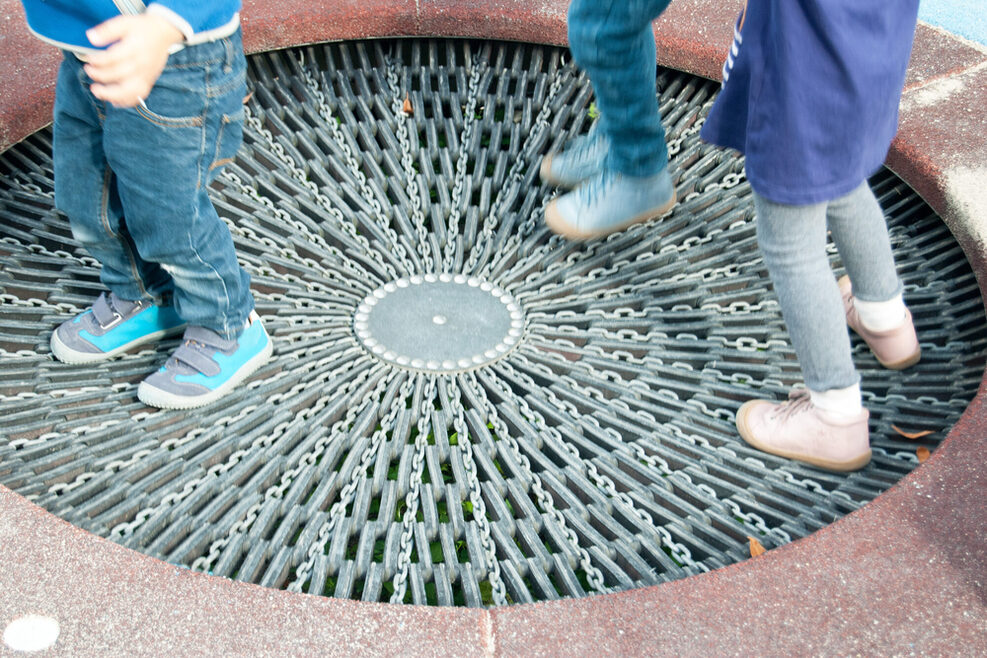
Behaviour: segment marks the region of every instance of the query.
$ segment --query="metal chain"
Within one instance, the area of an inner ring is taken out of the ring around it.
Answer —
[[[456,378],[459,385],[453,386],[455,393],[451,400],[454,419],[454,428],[457,433],[457,442],[462,452],[462,460],[469,490],[469,499],[472,505],[472,515],[478,526],[481,545],[490,568],[489,581],[492,587],[492,595],[496,605],[506,605],[506,588],[502,578],[500,566],[491,534],[490,524],[486,512],[486,507],[479,484],[472,444],[469,438],[469,431],[465,418],[465,411],[462,401],[463,378],[461,376]]]
[[[401,603],[405,596],[410,565],[410,557],[414,543],[413,537],[414,525],[420,503],[422,478],[425,460],[425,452],[431,427],[431,414],[434,404],[437,380],[436,376],[428,376],[426,387],[420,406],[417,424],[417,435],[415,439],[415,455],[412,461],[412,470],[409,483],[410,487],[405,499],[406,506],[402,520],[402,530],[397,561],[397,568],[393,581],[394,590],[390,598],[390,603]]]
[[[309,548],[305,561],[296,568],[294,579],[286,586],[289,591],[302,592],[314,566],[317,555],[323,552],[327,543],[344,515],[361,481],[365,479],[373,457],[378,453],[383,442],[387,435],[393,428],[396,417],[405,406],[413,391],[414,379],[407,377],[401,386],[400,392],[393,401],[390,408],[377,429],[372,435],[361,456],[359,465],[354,470],[349,481],[342,489],[338,498],[330,510],[329,517],[320,529],[316,539]],[[404,372],[392,371],[390,376],[382,380],[373,396],[376,399],[383,391],[383,387],[398,377],[405,377]]]
[[[593,565],[589,553],[580,543],[574,530],[568,526],[564,516],[556,506],[550,493],[544,488],[541,478],[533,470],[529,459],[522,451],[518,442],[499,415],[493,402],[483,393],[474,373],[469,373],[465,379],[473,387],[475,397],[483,401],[488,420],[499,438],[506,442],[514,456],[530,479],[532,491],[542,512],[551,516],[565,536],[572,549],[576,552],[580,565],[587,575],[587,580],[595,592],[603,592],[607,590],[602,572]],[[494,376],[491,380],[500,393],[508,399],[513,397],[522,415],[542,432],[547,426],[543,416],[532,410],[523,398],[515,397],[502,379]]]
[[[225,168],[220,177],[238,191],[262,206],[281,222],[306,236],[328,254],[336,264],[356,275],[369,276],[367,272],[359,267],[352,259],[345,257],[339,249],[327,243],[323,237],[310,231],[282,208],[275,205],[268,197],[261,195],[254,186],[247,185],[239,176]],[[348,284],[348,280],[314,260],[302,257],[286,248],[283,243],[277,243],[268,238],[258,235],[249,227],[227,220],[227,224],[233,233],[242,235],[267,247],[287,259],[301,261],[307,266],[329,278]],[[294,162],[283,150],[280,144],[275,143],[270,133],[250,111],[249,106],[244,106],[247,117],[247,124],[262,135],[281,151],[286,161],[284,164],[294,171],[297,167]],[[315,194],[316,201],[335,218],[340,225],[352,229],[352,225],[344,220],[342,213],[322,194],[316,189]],[[369,254],[370,247],[364,238],[363,243]]]
[[[167,508],[181,502],[207,481],[225,474],[237,465],[244,457],[261,448],[267,448],[292,425],[291,421],[282,421],[269,432],[260,435],[246,448],[235,451],[227,459],[225,463],[216,464],[206,470],[204,474],[187,482],[181,491],[168,493],[152,508],[141,510],[132,521],[120,523],[110,530],[110,538],[117,539],[131,535],[135,529],[152,517]],[[270,405],[278,403],[283,396],[272,396],[264,400],[264,405],[247,405],[236,414],[215,420],[212,427],[227,426],[245,418],[260,409],[263,413],[270,413]],[[197,434],[195,429],[183,442],[173,438],[163,443],[160,449],[169,449],[191,440],[206,430],[199,428]],[[313,412],[311,408],[300,411],[299,415],[305,419]],[[341,368],[339,372],[345,372],[351,369],[352,365],[348,363],[346,368]],[[305,382],[310,386],[313,382]],[[355,347],[350,349],[360,351]]]
[[[451,208],[447,226],[442,271],[448,273],[453,271],[456,248],[456,238],[459,234],[463,202],[462,198],[465,188],[470,148],[476,121],[475,117],[479,91],[479,82],[489,66],[484,59],[474,66],[469,78],[466,105],[463,111],[464,124],[460,140],[460,148],[456,166],[456,174],[450,200]],[[471,63],[474,58],[469,57]]]
[[[688,548],[682,544],[674,541],[669,531],[665,528],[656,524],[650,514],[636,506],[626,493],[617,491],[614,483],[611,478],[599,472],[595,464],[590,460],[583,459],[576,448],[564,439],[558,429],[546,425],[542,431],[548,437],[553,439],[560,447],[571,455],[577,463],[583,464],[587,474],[595,485],[610,496],[619,500],[645,523],[647,528],[652,528],[661,538],[661,544],[667,547],[672,554],[679,562],[698,569],[709,571],[705,566],[694,561]],[[531,388],[527,390],[538,390],[547,397],[550,403],[566,410],[574,418],[582,418],[582,415],[574,405],[558,398],[553,391],[545,387],[539,389]],[[535,386],[535,382],[525,373],[518,371],[509,364],[504,362],[503,366],[508,369],[512,376],[516,377],[527,385]],[[517,354],[516,358],[526,362],[524,355]],[[618,444],[623,444],[622,437],[617,435]],[[575,382],[568,379],[567,383],[572,386]],[[536,364],[529,365],[537,368]]]
[[[305,66],[303,62],[297,62],[303,74],[307,87],[317,103],[318,110],[342,154],[345,162],[356,180],[363,198],[373,211],[377,224],[392,242],[387,247],[396,255],[408,273],[414,271],[414,267],[390,222],[384,215],[380,202],[368,183],[366,177],[341,131],[326,97],[310,68]],[[357,240],[365,254],[371,257],[371,262],[378,262],[392,279],[399,279],[399,274],[390,263],[375,254],[366,238],[358,232],[353,222],[342,222],[343,227],[351,237]],[[318,193],[317,199],[321,205],[332,204],[326,197],[323,203],[324,194]]]
[[[11,183],[19,190],[27,193],[32,196],[38,196],[54,200],[55,195],[54,190],[45,191],[37,184],[31,181],[25,172],[19,170],[15,170],[12,175],[8,175],[4,182]]]
[[[474,272],[483,251],[483,246],[492,240],[501,215],[506,209],[501,208],[507,197],[501,192],[509,186],[512,180],[515,185],[524,181],[524,171],[528,164],[526,154],[521,150],[510,168],[501,189],[491,207],[481,233],[472,248],[463,270],[466,274]],[[549,119],[552,113],[552,105],[568,75],[556,75],[553,78],[548,92],[533,126],[533,132],[527,141],[529,145],[537,142],[542,132],[548,131],[551,127]],[[503,250],[513,252],[516,244],[529,235],[536,225],[535,215],[531,215],[522,225],[519,231],[512,235]],[[487,276],[493,263],[489,260],[478,273],[481,276]]]
[[[190,567],[194,570],[208,571],[225,548],[236,535],[248,532],[262,510],[270,501],[283,498],[285,492],[304,470],[315,465],[322,456],[331,442],[343,440],[345,429],[351,426],[356,419],[378,396],[379,392],[375,390],[375,394],[365,397],[361,404],[350,407],[344,418],[336,422],[327,434],[318,440],[310,451],[300,457],[296,466],[283,474],[279,483],[272,486],[265,492],[261,501],[251,506],[240,520],[233,524],[225,536],[214,541],[210,546],[206,554],[196,559]],[[364,370],[344,387],[335,392],[336,396],[345,396],[356,389],[369,379],[371,374],[379,372],[382,368]],[[339,376],[352,369],[352,364],[347,359],[341,366],[322,377],[326,381],[337,381]],[[305,410],[309,419],[329,404],[328,398],[320,397],[319,404]],[[320,382],[306,382],[302,387],[309,390]]]
[[[407,123],[414,123],[413,117],[409,117],[404,110],[404,102],[400,93],[400,83],[397,71],[397,60],[388,56],[386,63],[386,79],[392,95],[391,106],[396,126],[396,135],[401,151],[401,163],[405,175],[407,196],[411,206],[412,222],[418,242],[418,247],[422,260],[425,271],[431,271],[431,251],[418,181],[418,174],[415,170]]]

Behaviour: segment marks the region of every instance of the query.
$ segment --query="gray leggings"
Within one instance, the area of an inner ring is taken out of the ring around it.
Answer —
[[[850,344],[841,297],[826,254],[827,226],[853,284],[854,296],[866,301],[887,301],[902,291],[902,284],[897,275],[883,213],[866,180],[848,195],[829,202],[803,206],[790,206],[772,202],[754,192],[758,242],[776,292],[786,324],[808,388],[817,392],[848,387],[860,381],[852,361]]]

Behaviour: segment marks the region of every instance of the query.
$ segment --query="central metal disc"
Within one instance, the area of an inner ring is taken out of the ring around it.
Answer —
[[[523,330],[523,313],[511,295],[502,289],[480,278],[446,274],[429,274],[398,279],[379,288],[365,298],[354,316],[354,330],[361,343],[374,355],[386,362],[406,368],[434,373],[463,371],[492,363],[507,354],[519,343]]]

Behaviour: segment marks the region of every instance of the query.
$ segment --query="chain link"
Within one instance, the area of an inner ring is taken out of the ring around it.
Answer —
[[[416,235],[423,266],[426,271],[431,271],[431,246],[428,239],[428,232],[422,206],[422,198],[409,137],[408,124],[414,125],[414,118],[404,111],[404,102],[400,93],[400,83],[397,71],[397,60],[390,56],[386,63],[386,78],[392,98],[391,106],[396,126],[396,134],[401,152],[401,163],[406,179],[406,190],[411,209],[411,219]]]
[[[636,506],[631,498],[624,492],[618,492],[611,478],[599,472],[597,466],[590,460],[583,459],[576,448],[564,439],[558,429],[546,425],[542,418],[540,430],[548,437],[554,440],[558,446],[572,456],[576,463],[582,463],[586,472],[593,484],[612,497],[619,500],[645,523],[645,527],[654,530],[661,539],[661,544],[668,548],[674,558],[681,563],[708,572],[708,568],[693,559],[688,547],[675,541],[667,529],[656,524],[650,514]],[[575,419],[582,418],[581,414],[574,404],[561,400],[550,388],[542,387],[528,390],[537,390],[547,397],[550,403],[566,410]],[[504,363],[503,367],[514,377],[518,378],[527,385],[535,386],[534,380],[526,374],[516,369],[510,364]],[[662,472],[672,473],[665,462]],[[618,445],[623,445],[622,438],[618,436]],[[573,386],[574,381],[567,380],[568,386]],[[524,357],[518,353],[517,358],[524,361]],[[631,451],[636,455],[638,451],[631,447]],[[522,398],[517,398],[518,403],[524,402]]]
[[[405,407],[406,401],[412,394],[415,379],[406,377],[397,396],[393,400],[390,408],[371,437],[360,458],[359,466],[355,468],[348,483],[342,489],[338,498],[330,510],[329,517],[320,529],[316,539],[309,548],[305,560],[297,567],[293,580],[286,586],[289,591],[302,592],[314,566],[317,556],[324,551],[327,544],[346,511],[361,481],[365,479],[373,457],[378,453],[388,433],[392,430],[398,413]],[[371,397],[376,400],[382,393],[387,384],[399,377],[405,377],[404,373],[392,371],[390,375],[378,384],[378,388]]]
[[[486,513],[486,506],[482,496],[473,451],[473,447],[469,437],[469,431],[465,418],[465,411],[462,401],[462,391],[464,380],[462,376],[456,378],[459,385],[452,387],[455,392],[451,399],[455,430],[457,434],[457,441],[462,453],[462,460],[469,490],[469,499],[472,506],[472,515],[478,526],[481,545],[490,569],[489,575],[494,603],[498,605],[506,605],[506,588],[502,578],[500,566],[492,538],[489,520]]]
[[[405,499],[406,506],[402,520],[402,530],[397,561],[397,568],[393,581],[394,590],[390,599],[391,603],[401,603],[405,596],[410,565],[410,557],[414,543],[413,537],[414,525],[421,499],[421,486],[425,460],[425,452],[431,427],[431,414],[434,404],[437,380],[436,376],[428,376],[426,387],[420,406],[417,424],[417,435],[415,439],[415,455],[412,462],[412,470],[409,483],[410,487]]]
[[[522,451],[518,442],[499,415],[493,402],[483,393],[474,373],[470,373],[464,379],[473,389],[476,398],[482,400],[487,417],[497,435],[502,441],[506,441],[513,455],[529,478],[532,490],[538,505],[542,512],[551,516],[564,534],[570,546],[578,556],[578,562],[586,574],[587,579],[593,590],[599,593],[607,591],[603,574],[592,562],[588,551],[581,545],[575,532],[567,523],[565,517],[556,506],[551,495],[544,487],[540,477],[533,470],[529,459]],[[548,429],[543,416],[532,410],[523,398],[514,396],[505,383],[499,378],[491,378],[499,393],[509,399],[513,398],[521,414],[541,432]],[[510,364],[503,362],[504,368],[512,369]]]
[[[344,161],[356,180],[363,198],[373,211],[376,222],[392,243],[386,246],[396,255],[407,273],[413,272],[414,268],[405,249],[384,213],[377,196],[369,186],[366,177],[341,131],[326,97],[310,67],[305,66],[303,62],[298,62],[299,68],[303,74],[307,87],[317,104],[319,113],[329,130],[337,146],[343,154]],[[400,276],[391,263],[374,252],[366,238],[358,232],[353,222],[341,221],[341,225],[353,239],[357,241],[363,252],[384,269],[390,279],[396,279]],[[316,198],[320,205],[334,207],[324,195],[320,193]],[[416,193],[415,198],[420,199]]]
[[[235,536],[247,533],[259,515],[260,511],[273,500],[281,499],[295,480],[305,469],[313,467],[322,456],[330,443],[343,440],[346,428],[351,427],[357,417],[366,410],[382,390],[364,398],[361,404],[350,407],[345,416],[334,424],[328,433],[317,441],[310,451],[300,457],[296,466],[283,474],[279,482],[266,490],[261,501],[251,506],[240,520],[233,524],[225,536],[214,541],[210,546],[206,554],[197,558],[191,565],[192,570],[208,571]],[[357,389],[375,373],[380,370],[365,369],[340,390],[336,392],[336,396],[345,396]],[[352,364],[345,360],[342,365],[325,375],[325,381],[335,381],[343,374],[352,369]],[[302,414],[310,419],[329,404],[328,398],[323,397],[318,401],[322,404],[307,408]],[[310,388],[311,384],[307,382],[302,388]],[[385,380],[381,379],[380,388]]]
[[[476,107],[478,99],[480,81],[488,67],[486,60],[482,60],[472,68],[469,80],[466,105],[463,111],[464,125],[460,140],[460,148],[456,166],[456,172],[450,201],[451,207],[447,227],[442,268],[443,272],[449,273],[453,270],[456,251],[456,238],[459,234],[463,203],[462,197],[465,190],[469,156],[476,120]],[[474,58],[469,57],[471,63]]]
[[[528,164],[527,158],[534,154],[520,151],[510,168],[500,191],[491,207],[481,232],[472,248],[463,269],[464,273],[474,273],[485,246],[491,244],[501,215],[508,209],[502,207],[508,197],[502,191],[513,185],[520,185],[524,179],[524,171]],[[568,69],[563,73],[554,75],[547,94],[535,121],[532,134],[527,141],[529,151],[540,142],[541,134],[551,129],[549,118],[552,113],[552,105],[563,84],[568,78]],[[531,214],[517,232],[509,238],[503,250],[513,254],[517,244],[533,231],[537,221],[537,215]],[[482,269],[477,273],[481,276],[488,276],[492,266],[492,261],[488,260]]]

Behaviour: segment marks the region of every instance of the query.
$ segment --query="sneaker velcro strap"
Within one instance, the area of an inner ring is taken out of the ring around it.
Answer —
[[[102,293],[95,301],[92,306],[92,312],[94,318],[101,328],[111,324],[119,318],[119,314],[111,308],[109,301],[106,294]]]
[[[206,350],[215,351],[199,343],[189,341],[179,347],[173,354],[174,359],[183,363],[195,370],[207,376],[213,376],[219,373],[221,369],[219,365],[210,355]]]

